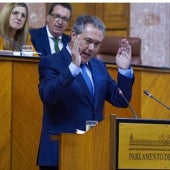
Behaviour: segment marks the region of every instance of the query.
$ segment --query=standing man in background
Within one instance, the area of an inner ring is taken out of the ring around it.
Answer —
[[[71,19],[72,9],[71,5],[68,3],[52,3],[50,6],[46,20],[46,26],[36,29],[31,29],[30,31],[32,39],[31,39],[33,44],[37,51],[38,52],[42,54],[39,56],[44,56],[55,53],[56,52],[60,50],[65,46],[66,46],[69,41],[70,41],[70,37],[68,35],[64,34],[64,32],[68,26],[70,19]]]
[[[39,92],[43,106],[43,118],[41,135],[37,163],[41,170],[58,170],[59,162],[59,134],[64,133],[75,133],[76,129],[85,130],[85,124],[86,120],[93,120],[102,121],[104,117],[103,113],[105,100],[109,102],[114,106],[119,107],[128,107],[128,104],[120,94],[120,89],[121,89],[129,103],[132,95],[132,88],[134,80],[133,68],[130,66],[131,58],[131,47],[126,39],[122,40],[120,47],[116,56],[116,63],[118,67],[118,75],[117,82],[111,78],[104,63],[95,57],[102,41],[104,37],[105,27],[104,23],[96,16],[82,15],[76,19],[72,29],[70,43],[59,52],[40,59],[39,66]]]

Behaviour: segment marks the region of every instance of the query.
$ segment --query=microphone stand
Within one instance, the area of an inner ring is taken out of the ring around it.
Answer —
[[[120,94],[128,105],[132,113],[133,113],[133,117],[137,119],[138,118],[137,115],[135,111],[126,98],[123,93],[121,89],[119,88],[118,87],[119,96]]]
[[[170,107],[169,107],[156,98],[153,96],[152,95],[149,91],[145,90],[144,89],[144,94],[145,94],[156,101],[157,102],[169,110],[170,110]]]
[[[3,39],[7,40],[7,41],[18,49],[20,53],[20,56],[22,56],[22,50],[19,44],[5,36],[1,34],[0,33],[0,37],[1,35]]]

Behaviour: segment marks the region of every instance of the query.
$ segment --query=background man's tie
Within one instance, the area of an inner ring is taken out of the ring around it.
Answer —
[[[58,45],[59,39],[57,38],[52,38],[54,42],[55,50],[57,53],[59,50],[59,46]]]
[[[84,79],[85,80],[89,90],[92,96],[93,96],[94,92],[93,94],[93,88],[92,83],[88,74],[87,73],[86,68],[87,70],[87,64],[81,64],[82,71],[82,75]]]

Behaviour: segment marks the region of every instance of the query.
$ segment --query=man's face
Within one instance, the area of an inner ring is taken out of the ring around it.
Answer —
[[[71,34],[72,40],[73,42],[78,36],[79,38],[80,43],[79,50],[81,58],[81,63],[86,63],[93,57],[94,57],[97,52],[104,37],[103,32],[100,30],[94,27],[93,25],[89,24],[88,24],[82,33],[78,35],[77,36],[74,32]]]
[[[70,19],[71,14],[69,9],[68,11],[68,9],[61,6],[62,5],[56,5],[50,16],[49,14],[47,17],[47,24],[50,32],[54,37],[58,37],[63,34],[67,27]]]

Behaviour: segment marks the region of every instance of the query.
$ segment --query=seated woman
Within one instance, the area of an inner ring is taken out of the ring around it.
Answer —
[[[29,32],[28,15],[28,8],[26,4],[24,3],[7,3],[3,8],[1,11],[0,16],[0,50],[4,50],[21,51],[22,47],[22,45],[32,45],[34,54],[33,56],[38,56],[35,49],[32,44],[31,39]]]

